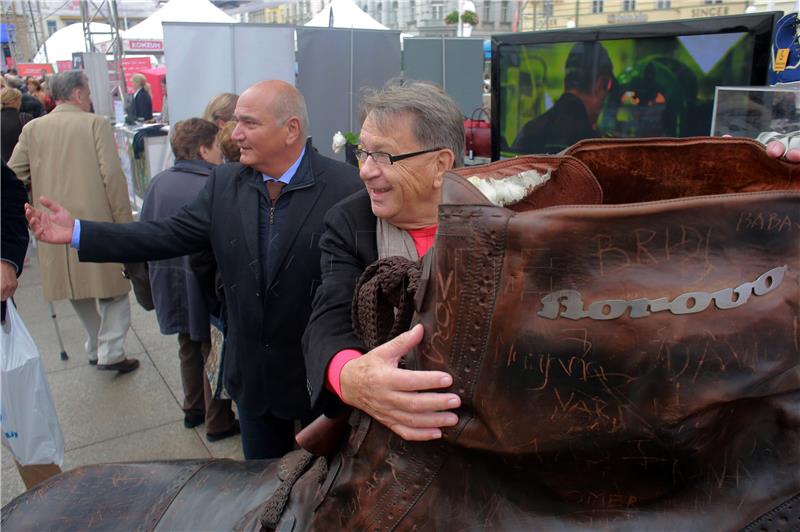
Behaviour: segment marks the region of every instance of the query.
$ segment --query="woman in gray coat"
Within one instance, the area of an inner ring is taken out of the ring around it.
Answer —
[[[188,255],[172,259],[148,262],[149,276],[158,323],[162,334],[178,334],[179,352],[184,399],[184,426],[191,428],[205,422],[207,440],[214,441],[237,434],[239,427],[232,410],[230,400],[214,400],[206,374],[204,363],[211,347],[208,305],[197,274],[191,263],[192,257]],[[170,217],[195,199],[204,186],[214,167],[222,161],[220,146],[216,139],[218,128],[214,123],[198,118],[193,118],[174,124],[171,142],[176,161],[173,167],[160,173],[153,178],[146,193],[140,219],[146,221]]]

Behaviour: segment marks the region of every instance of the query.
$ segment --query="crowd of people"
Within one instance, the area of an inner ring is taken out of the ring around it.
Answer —
[[[263,80],[238,95],[225,93],[212,99],[202,116],[173,124],[170,139],[176,165],[152,178],[139,221],[133,223],[125,183],[108,121],[89,113],[90,94],[86,77],[78,70],[55,75],[49,84],[56,109],[24,127],[8,164],[31,190],[31,200],[23,210],[38,241],[45,299],[70,299],[86,330],[88,360],[100,370],[134,372],[139,362],[124,354],[124,337],[130,325],[129,286],[114,263],[148,262],[156,318],[163,334],[177,334],[184,399],[184,425],[191,428],[205,422],[207,438],[212,441],[241,433],[244,459],[278,458],[293,448],[296,424],[307,425],[320,414],[335,415],[345,403],[362,410],[407,440],[433,440],[456,423],[460,397],[446,390],[453,378],[442,372],[399,369],[398,359],[420,341],[424,332],[419,326],[372,350],[367,350],[352,329],[351,310],[353,290],[360,275],[376,259],[399,255],[416,261],[433,245],[444,173],[463,164],[465,146],[463,117],[455,102],[434,84],[396,80],[364,96],[360,143],[356,151],[359,169],[319,154],[308,136],[309,120],[303,95],[291,84]],[[221,387],[208,379],[207,363],[212,354],[220,358]],[[767,150],[772,156],[800,162],[800,150],[788,151],[773,143]],[[221,348],[211,340],[217,328],[224,339]],[[234,401],[239,420],[224,394]]]

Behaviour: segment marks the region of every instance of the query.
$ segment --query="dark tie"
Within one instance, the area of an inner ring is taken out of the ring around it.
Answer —
[[[266,185],[269,197],[272,205],[275,206],[276,201],[280,194],[282,189],[287,183],[271,180],[266,181]]]

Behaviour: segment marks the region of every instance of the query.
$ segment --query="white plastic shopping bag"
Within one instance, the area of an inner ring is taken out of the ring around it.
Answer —
[[[64,444],[63,435],[56,414],[43,365],[36,346],[10,299],[7,303],[7,315],[0,332],[0,395],[2,399],[0,406],[0,430],[3,444],[11,450],[15,458],[21,465],[44,464],[63,465]]]

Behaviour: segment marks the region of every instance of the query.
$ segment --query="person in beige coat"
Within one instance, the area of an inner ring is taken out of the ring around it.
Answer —
[[[119,223],[132,221],[127,185],[116,150],[112,128],[107,120],[90,112],[90,92],[86,75],[79,70],[56,74],[52,79],[51,90],[57,106],[50,114],[30,122],[24,128],[8,164],[23,182],[31,187],[33,200],[38,206],[40,196],[55,198],[83,219]],[[130,326],[129,283],[121,274],[121,264],[79,263],[77,251],[68,245],[39,244],[38,251],[43,279],[44,298],[49,301],[69,299],[87,331],[86,349],[89,355],[89,361],[100,369],[127,372],[135,370],[139,364],[138,360],[126,357],[124,350],[125,337]]]

